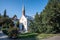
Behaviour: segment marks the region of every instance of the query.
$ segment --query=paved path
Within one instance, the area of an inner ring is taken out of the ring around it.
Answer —
[[[0,40],[11,40],[7,38],[9,37],[8,36],[2,33],[4,32],[0,31]]]
[[[4,32],[0,31],[0,39],[3,38],[7,38],[8,36],[2,33]]]
[[[48,39],[42,39],[45,40],[60,40],[60,36],[53,36],[55,37],[46,38]]]

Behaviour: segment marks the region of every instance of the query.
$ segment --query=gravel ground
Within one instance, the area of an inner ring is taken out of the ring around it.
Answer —
[[[42,39],[45,40],[60,40],[60,36],[53,36],[55,37],[46,38],[48,39]]]

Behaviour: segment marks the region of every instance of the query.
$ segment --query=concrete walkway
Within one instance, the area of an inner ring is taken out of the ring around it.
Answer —
[[[0,40],[14,40],[16,39],[12,39],[8,38],[8,36],[2,33],[4,32],[0,31]]]
[[[8,36],[2,33],[4,32],[0,31],[0,39],[3,38],[7,38]]]
[[[45,40],[60,40],[60,36],[53,36],[55,37],[46,38],[48,39],[42,39]]]

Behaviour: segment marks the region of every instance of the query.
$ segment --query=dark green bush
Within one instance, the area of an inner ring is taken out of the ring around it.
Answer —
[[[9,28],[8,32],[8,36],[11,38],[17,38],[18,34],[18,28],[16,28],[12,27],[14,28]]]
[[[6,24],[5,23],[2,27],[2,32],[7,35],[8,35],[8,25]]]
[[[2,30],[3,33],[7,35],[8,35],[8,30]]]

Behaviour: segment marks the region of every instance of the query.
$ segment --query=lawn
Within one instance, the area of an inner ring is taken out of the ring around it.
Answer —
[[[40,40],[51,37],[58,35],[60,36],[60,34],[44,34],[32,33],[26,33],[24,34],[19,34],[18,38],[25,40]]]
[[[34,37],[38,35],[38,33],[25,33],[21,34],[18,34],[18,38],[23,38],[30,37]]]
[[[37,38],[43,39],[46,38],[52,37],[58,35],[58,34],[38,34]],[[59,35],[60,35],[60,34],[59,34]]]

